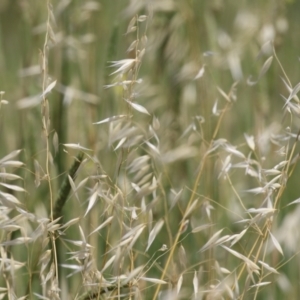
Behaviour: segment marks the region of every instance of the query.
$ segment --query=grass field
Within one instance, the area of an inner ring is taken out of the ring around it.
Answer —
[[[300,271],[299,145],[300,90],[299,21],[300,1],[155,0],[151,1],[125,0],[82,1],[76,0],[0,0],[0,299],[206,299],[298,299]]]

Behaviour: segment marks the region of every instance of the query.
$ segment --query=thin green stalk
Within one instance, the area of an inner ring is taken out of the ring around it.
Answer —
[[[69,176],[74,180],[75,180],[77,171],[80,166],[82,162],[84,157],[84,153],[80,152],[77,156],[72,166],[69,171],[68,176],[66,176],[61,186],[59,191],[59,195],[56,201],[53,214],[53,218],[54,220],[62,216],[62,210],[67,200],[69,194],[71,190],[71,186],[69,180]]]
[[[50,207],[50,218],[53,222],[53,194],[51,181],[50,168],[50,153],[49,138],[49,134],[48,127],[50,123],[49,118],[49,111],[48,102],[45,92],[47,84],[48,76],[48,56],[47,58],[49,35],[50,26],[51,5],[50,0],[47,0],[47,27],[43,49],[43,54],[42,52],[43,60],[42,59],[43,64],[42,68],[43,74],[43,79],[42,88],[43,92],[42,107],[42,117],[43,129],[45,134],[46,144],[46,177],[48,184],[49,189]],[[55,269],[55,276],[58,283],[58,267],[57,254],[54,236],[51,235],[51,240],[53,252]]]

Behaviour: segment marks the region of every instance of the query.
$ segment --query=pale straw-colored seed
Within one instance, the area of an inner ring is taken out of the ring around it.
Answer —
[[[283,255],[283,251],[280,244],[274,235],[269,231],[269,234],[273,243],[275,247],[281,255]]]
[[[222,229],[220,230],[214,234],[213,235],[207,242],[207,243],[198,251],[203,252],[212,247],[216,244],[215,243],[222,232],[224,230]]]
[[[155,225],[151,231],[148,238],[147,247],[145,251],[147,252],[155,239],[157,235],[160,231],[164,224],[164,220],[159,220]]]
[[[183,280],[183,276],[182,273],[179,277],[179,278],[177,282],[176,287],[177,294],[179,294],[179,292],[180,292]]]
[[[277,270],[270,266],[266,263],[260,260],[257,262],[259,263],[268,271],[272,273],[279,274],[280,274]]]

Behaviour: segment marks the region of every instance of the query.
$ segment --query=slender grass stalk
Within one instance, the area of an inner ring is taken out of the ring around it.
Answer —
[[[184,220],[182,220],[180,224],[179,229],[177,232],[177,234],[168,257],[164,268],[161,276],[161,280],[165,279],[164,278],[170,263],[173,258],[175,250],[182,232],[182,230],[184,226]],[[185,212],[187,212],[192,204],[192,203],[197,192],[198,186],[203,173],[206,160],[208,156],[206,155],[205,154],[201,163],[200,169],[196,178],[192,191],[192,193],[188,202]],[[209,149],[217,135],[221,125],[221,122],[228,108],[231,104],[230,102],[227,102],[226,105],[219,118],[211,140],[210,141],[208,148]],[[158,284],[155,293],[153,297],[153,300],[157,299],[161,286],[161,284]]]
[[[82,162],[84,157],[84,153],[80,152],[75,159],[73,164],[68,173],[68,174],[63,181],[59,190],[59,194],[57,200],[56,200],[54,209],[53,214],[53,219],[55,220],[63,215],[62,211],[71,190],[71,185],[68,176],[69,176],[74,180],[75,180],[77,172]]]
[[[45,36],[45,40],[43,48],[42,57],[42,91],[43,91],[42,96],[42,122],[45,140],[46,142],[46,179],[48,183],[49,198],[50,204],[50,218],[52,222],[54,220],[53,215],[54,204],[53,201],[53,195],[51,178],[50,165],[50,152],[49,137],[50,133],[49,128],[50,124],[49,113],[49,105],[48,100],[46,97],[47,93],[46,93],[48,78],[48,51],[50,34],[51,26],[50,22],[52,11],[51,5],[51,1],[47,0],[47,20],[46,25],[47,27]],[[58,284],[58,263],[56,246],[55,242],[55,238],[53,234],[50,235],[52,245],[54,262],[55,270],[55,278],[57,286]]]

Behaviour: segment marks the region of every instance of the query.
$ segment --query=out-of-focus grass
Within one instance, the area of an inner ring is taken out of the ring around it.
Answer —
[[[216,260],[225,263],[232,273],[241,266],[230,254],[213,249],[202,254],[197,252],[217,230],[224,228],[224,234],[240,233],[244,226],[234,223],[246,215],[239,203],[236,193],[240,195],[246,208],[259,207],[264,197],[242,194],[245,190],[255,187],[260,183],[258,179],[244,175],[245,169],[230,171],[230,181],[218,176],[226,157],[224,153],[213,154],[204,160],[204,156],[212,140],[224,139],[260,164],[262,169],[270,169],[286,158],[274,143],[267,142],[277,133],[298,131],[299,120],[282,109],[284,102],[280,95],[289,95],[281,77],[287,80],[274,57],[271,67],[255,86],[248,86],[247,81],[252,74],[252,80],[257,79],[264,62],[273,54],[271,44],[265,44],[272,39],[275,51],[293,87],[298,83],[299,74],[298,41],[299,25],[297,11],[300,7],[298,2],[270,1],[153,1],[146,32],[148,40],[139,75],[143,82],[134,86],[137,97],[133,101],[142,105],[161,123],[155,130],[161,153],[167,153],[165,160],[183,152],[183,147],[192,146],[184,157],[169,164],[153,160],[150,165],[159,181],[159,201],[152,207],[153,225],[163,218],[166,225],[156,238],[148,254],[143,254],[147,241],[146,235],[140,238],[131,259],[137,266],[146,262],[164,244],[172,246],[189,199],[202,161],[205,161],[204,174],[195,191],[200,203],[189,219],[188,234],[180,241],[187,254],[187,263],[176,264],[177,250],[166,277],[175,287],[181,273],[185,275],[183,287],[192,289],[194,271],[203,266],[203,278],[199,282],[207,287],[217,284],[219,278],[214,265]],[[128,180],[126,166],[133,156],[149,154],[145,139],[155,144],[155,138],[146,130],[156,122],[149,117],[128,109],[128,105],[123,100],[127,92],[121,87],[106,89],[102,88],[115,80],[108,62],[135,57],[134,51],[125,52],[136,36],[136,32],[125,35],[129,21],[136,14],[148,14],[147,9],[137,1],[52,1],[53,15],[48,53],[49,81],[57,80],[56,86],[49,96],[51,128],[50,141],[56,131],[59,139],[59,151],[55,157],[52,145],[53,163],[51,173],[55,196],[77,152],[66,148],[62,144],[77,143],[92,150],[89,158],[79,174],[79,181],[91,175],[107,175],[107,181],[101,183],[101,187],[113,194],[126,185]],[[0,158],[15,149],[23,149],[21,159],[26,164],[20,172],[24,179],[22,183],[28,192],[22,199],[27,210],[38,214],[50,210],[47,182],[43,180],[37,189],[34,185],[34,158],[45,168],[45,141],[43,137],[40,106],[37,100],[32,107],[26,98],[42,94],[42,77],[40,73],[41,55],[46,32],[47,7],[44,1],[24,0],[20,1],[3,1],[0,5],[0,89],[6,92],[3,98],[9,100],[9,104],[0,106]],[[258,293],[258,299],[278,299],[298,296],[299,261],[296,250],[286,246],[285,267],[277,269],[283,273],[278,286],[275,274],[270,281],[274,284],[265,287]],[[124,113],[132,115],[133,123],[144,136],[139,146],[113,151],[118,142],[108,147],[110,124],[98,126],[91,123]],[[80,193],[80,202],[72,195],[66,204],[64,220],[80,217],[83,231],[89,233],[111,215],[118,216],[118,207],[113,209],[102,199],[87,216],[83,217],[87,206],[86,190]],[[110,229],[104,229],[102,235],[92,235],[88,240],[94,247],[93,256],[100,271],[109,258],[105,254],[112,244],[123,237],[127,226],[148,223],[150,217],[142,216],[140,221],[129,220],[127,211]],[[297,190],[298,167],[296,166],[281,199],[281,204],[275,209],[281,208],[272,228],[280,235],[280,226],[294,207],[288,208],[283,207],[300,196]],[[254,231],[234,249],[247,256],[257,235]],[[16,259],[34,264],[29,258],[39,246],[35,244],[25,252],[13,250]],[[216,223],[216,228],[197,234],[190,233],[190,229],[207,222]],[[236,81],[236,101],[229,105],[219,91],[229,92]],[[166,261],[165,257],[150,269],[148,275],[159,278]],[[258,151],[254,154],[247,150],[244,133],[254,136]],[[276,269],[281,265],[282,257],[273,249],[267,262]],[[171,189],[177,191],[183,189],[182,195],[173,210],[168,210],[168,201],[173,198]],[[74,276],[67,282],[69,295],[76,295],[80,278]],[[130,194],[117,201],[125,206],[141,206],[130,198],[134,193],[128,188]],[[78,228],[67,230],[68,239],[80,239]],[[152,299],[156,289],[147,286],[143,299]],[[98,180],[90,179],[85,189],[93,189]],[[196,75],[203,66],[205,70],[204,75],[195,80]],[[255,289],[240,297],[252,299]],[[124,265],[128,267],[128,272],[133,269],[126,256]],[[224,107],[228,108],[216,132]],[[29,291],[25,287],[16,293],[20,296]],[[139,28],[142,34],[145,24],[141,23]],[[289,142],[288,152],[292,149],[293,141]],[[34,278],[32,290],[38,285]],[[65,253],[70,246],[62,245]],[[280,243],[286,243],[281,233]],[[287,279],[291,286],[283,283]],[[180,148],[181,152],[170,151]],[[209,221],[208,210],[212,214]],[[189,156],[195,150],[197,154]]]

